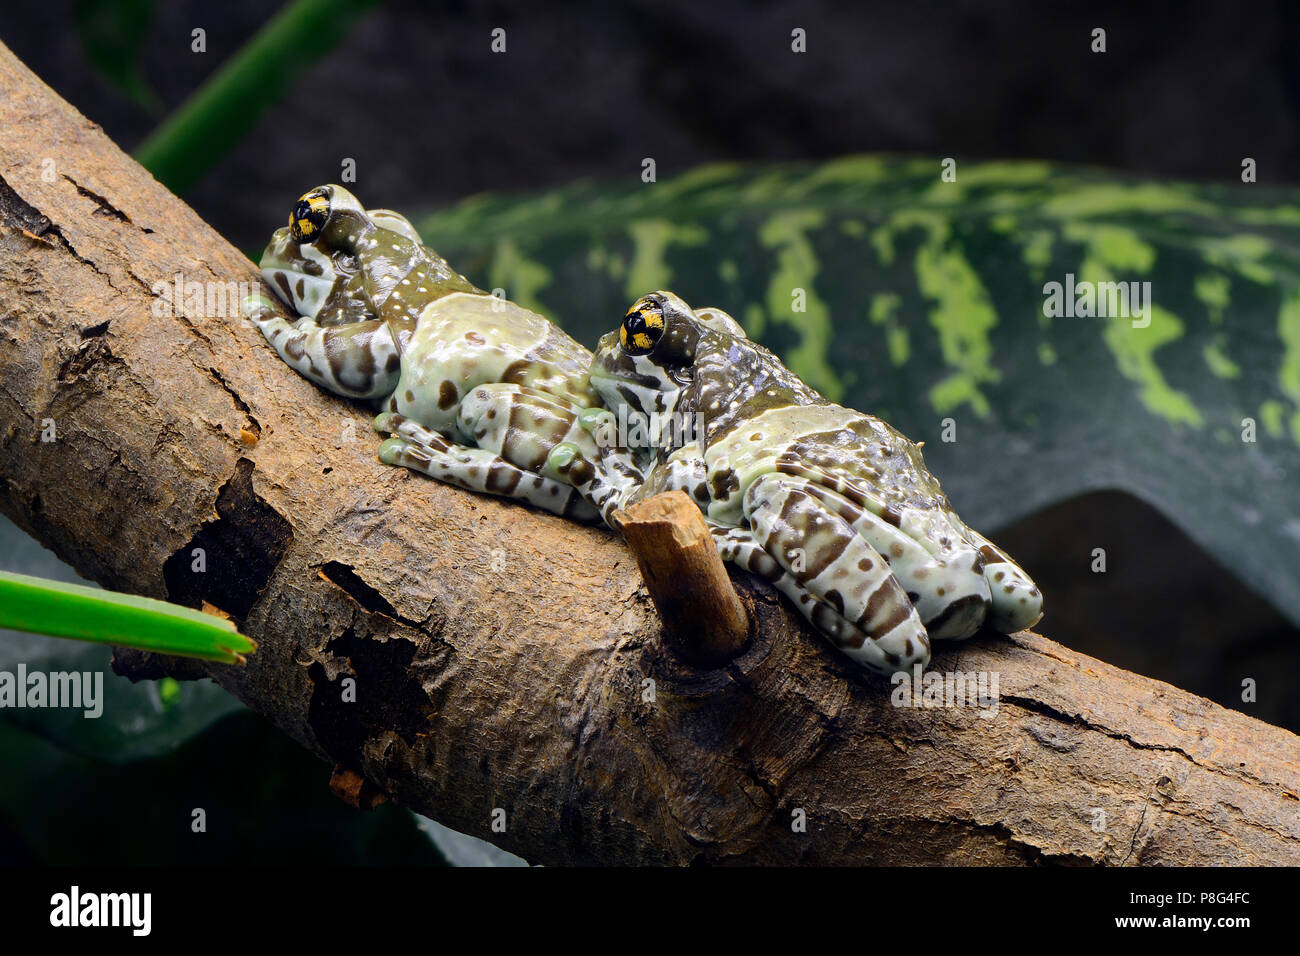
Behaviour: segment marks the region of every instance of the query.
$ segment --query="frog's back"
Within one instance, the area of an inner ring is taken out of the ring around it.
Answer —
[[[550,394],[582,407],[595,407],[601,402],[588,381],[591,353],[543,316],[491,295],[457,292],[432,301],[423,311],[403,350],[401,379],[394,396],[402,413],[441,430],[451,427],[460,400],[476,386],[494,383],[514,384]]]
[[[760,475],[771,472],[799,474],[832,487],[838,486],[871,510],[895,520],[902,511],[948,514],[951,509],[937,482],[926,468],[919,447],[881,419],[830,402],[788,370],[774,355],[757,343],[723,340],[696,356],[700,388],[695,401],[703,410],[719,407],[705,429],[706,461],[712,471],[719,468],[734,472],[738,488],[743,488]],[[717,510],[734,518],[740,502],[730,499]],[[732,484],[724,475],[720,488]]]

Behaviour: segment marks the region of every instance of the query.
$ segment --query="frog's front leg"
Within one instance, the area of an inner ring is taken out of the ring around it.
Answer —
[[[905,533],[906,519],[897,527],[868,508],[865,498],[852,494],[852,487],[837,491],[815,481],[808,481],[802,486],[824,506],[846,522],[882,555],[916,607],[932,640],[966,639],[975,634],[986,619],[990,606],[990,590],[985,578],[982,559],[975,547],[953,547],[933,553],[919,542],[931,538]]]
[[[688,494],[702,510],[706,510],[710,500],[707,483],[707,473],[698,442],[692,442],[674,451],[667,459],[643,468],[634,464],[626,449],[616,448],[611,452],[607,443],[600,443],[606,458],[598,463],[576,443],[563,442],[555,446],[548,458],[547,467],[575,487],[601,512],[606,524],[613,528],[612,518],[614,511],[626,509],[633,503],[667,491],[680,490]],[[595,417],[584,420],[584,428],[596,432],[602,426]]]
[[[520,500],[546,511],[583,522],[597,522],[601,516],[575,488],[561,481],[523,469],[486,449],[467,447],[451,442],[437,432],[399,414],[388,412],[378,416],[374,422],[375,431],[392,436],[381,443],[377,457],[386,464],[404,467],[467,490]]]
[[[390,394],[397,385],[400,373],[400,353],[389,324],[382,320],[369,320],[322,327],[305,315],[292,325],[273,310],[269,301],[259,296],[251,296],[242,303],[243,314],[257,326],[284,361],[305,377],[337,394],[355,398],[379,398]]]
[[[1043,601],[1041,593],[1031,578],[1006,554],[977,532],[967,528],[966,537],[977,547],[985,562],[983,574],[988,584],[991,596],[989,623],[998,631],[1009,634],[1031,627],[1043,617]]]
[[[799,587],[826,603],[858,631],[862,639],[839,645],[850,657],[879,672],[891,673],[929,660],[929,637],[918,612],[886,560],[844,519],[824,505],[807,487],[807,481],[771,472],[756,479],[744,493],[743,511],[756,541],[792,576]]]

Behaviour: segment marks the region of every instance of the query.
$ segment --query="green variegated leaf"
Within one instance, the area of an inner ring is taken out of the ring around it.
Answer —
[[[477,283],[555,319],[586,344],[615,327],[633,298],[658,288],[671,288],[693,304],[725,308],[815,387],[838,402],[878,414],[926,446],[926,459],[958,508],[975,526],[991,530],[1046,505],[1097,487],[1127,489],[1159,507],[1236,574],[1300,623],[1300,190],[1247,185],[1195,185],[1120,178],[1110,173],[1029,162],[961,164],[955,182],[941,182],[939,161],[854,157],[812,167],[707,167],[662,183],[576,186],[538,195],[476,197],[420,222],[423,237]],[[1069,273],[1076,283],[1150,282],[1150,310],[1144,318],[1047,316],[1045,284],[1066,282]],[[956,441],[943,442],[945,419],[952,419]]]

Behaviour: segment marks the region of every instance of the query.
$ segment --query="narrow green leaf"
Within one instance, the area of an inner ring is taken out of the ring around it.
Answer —
[[[7,572],[0,572],[0,628],[128,647],[148,651],[229,663],[242,663],[245,655],[257,649],[254,641],[238,633],[232,621],[154,599],[106,591]]]

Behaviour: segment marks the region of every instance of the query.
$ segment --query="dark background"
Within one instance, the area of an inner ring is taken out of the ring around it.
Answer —
[[[818,159],[858,152],[894,152],[959,158],[1045,158],[1173,177],[1238,182],[1242,156],[1255,157],[1261,183],[1295,182],[1300,160],[1300,4],[1171,2],[1007,3],[943,2],[841,3],[636,0],[630,2],[420,2],[395,0],[376,8],[185,198],[240,248],[258,249],[297,195],[315,183],[337,180],[342,157],[358,160],[356,191],[370,204],[417,212],[479,192],[554,186],[582,178],[639,177],[642,157],[655,156],[660,179],[712,160]],[[158,97],[153,111],[138,105],[87,62],[83,37],[115,34],[100,4],[50,0],[5,6],[0,38],[41,77],[130,151],[280,7],[272,2],[161,2],[119,46],[139,45],[142,80]],[[807,54],[790,56],[791,29],[807,31]],[[1108,53],[1090,53],[1092,28],[1106,28]],[[508,53],[490,53],[490,31],[506,29]],[[207,29],[207,53],[190,52],[190,31]]]
[[[1256,158],[1260,183],[1295,183],[1300,177],[1300,9],[1298,3],[795,3],[791,2],[429,3],[398,0],[377,7],[281,101],[270,105],[252,129],[185,198],[236,245],[255,255],[300,192],[320,182],[336,181],[345,156],[357,160],[356,192],[366,204],[420,213],[478,192],[547,188],[583,178],[639,178],[643,157],[654,156],[661,180],[706,162],[828,158],[862,151],[958,158],[1042,158],[1173,178],[1238,182],[1244,155]],[[1300,632],[1145,503],[1103,491],[1055,506],[1008,529],[987,529],[1032,572],[1050,600],[1043,633],[1119,666],[1160,678],[1277,724],[1300,730],[1300,695],[1268,695],[1252,706],[1240,702],[1240,675],[1300,676]],[[136,29],[123,30],[95,3],[51,0],[6,6],[0,21],[0,40],[129,152],[262,25],[279,5],[249,2],[138,3]],[[272,732],[245,713],[212,744],[197,740],[180,756],[183,773],[229,753],[229,743]],[[1097,540],[1106,542],[1110,568],[1104,577],[1078,565]],[[396,820],[352,844],[404,843],[405,825]],[[807,54],[790,56],[790,31],[807,30]],[[490,53],[490,31],[506,28],[508,54]],[[1108,53],[1090,53],[1092,28],[1106,28]],[[190,52],[190,30],[207,29],[207,53]],[[163,766],[132,771],[155,783],[167,775]],[[288,805],[303,808],[309,798],[293,790]],[[15,823],[7,839],[21,843],[25,826]],[[28,846],[16,858],[42,858]]]

